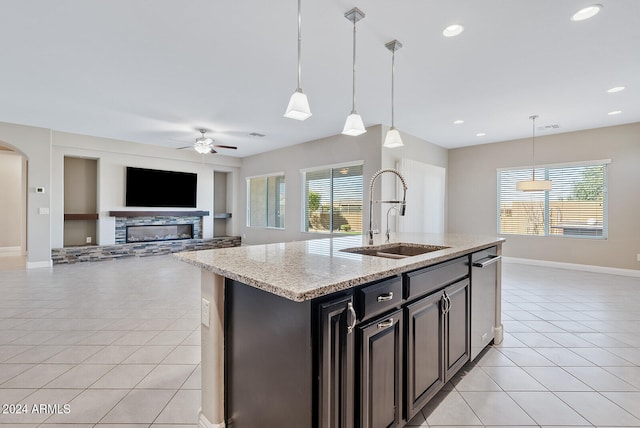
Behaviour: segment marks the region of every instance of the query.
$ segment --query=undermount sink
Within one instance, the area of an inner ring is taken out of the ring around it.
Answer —
[[[397,259],[402,259],[448,248],[450,248],[445,246],[429,245],[403,243],[389,244],[372,247],[360,247],[348,248],[340,250],[346,252],[373,256]]]

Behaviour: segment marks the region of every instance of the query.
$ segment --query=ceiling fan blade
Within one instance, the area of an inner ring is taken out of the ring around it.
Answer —
[[[234,149],[234,150],[238,148],[236,146],[222,145],[214,145],[214,147],[221,148],[230,149]]]
[[[176,148],[177,150],[181,150],[189,148],[193,148],[193,145],[188,145],[190,146],[187,146]]]
[[[211,149],[209,153],[212,154],[214,154],[218,152],[212,148]]]

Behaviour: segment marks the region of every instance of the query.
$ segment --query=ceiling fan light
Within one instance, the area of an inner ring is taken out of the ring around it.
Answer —
[[[208,146],[212,144],[214,140],[210,138],[202,136],[203,137],[200,137],[196,138],[196,144],[199,144]]]
[[[367,132],[360,115],[354,111],[347,117],[342,134],[352,136],[357,136],[363,134]]]
[[[312,115],[307,97],[302,91],[301,89],[297,89],[292,95],[289,101],[284,117],[288,118],[302,121],[307,119]]]
[[[388,148],[395,148],[404,146],[399,131],[395,127],[391,127],[388,131],[384,140],[383,147]]]
[[[520,181],[516,183],[516,190],[521,191],[529,192],[536,191],[545,191],[552,190],[552,180],[527,180],[525,181]]]
[[[194,144],[194,148],[198,153],[203,154],[210,153],[211,151],[211,146],[203,141],[197,141],[202,139],[199,139],[198,138]]]

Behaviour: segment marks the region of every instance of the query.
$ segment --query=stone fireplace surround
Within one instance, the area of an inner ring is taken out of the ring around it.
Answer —
[[[122,244],[127,243],[127,227],[134,226],[167,225],[180,225],[189,224],[193,225],[193,239],[202,239],[202,217],[210,215],[208,211],[110,211],[109,214],[116,218],[115,227],[115,244]]]
[[[110,211],[108,215],[116,217],[116,243],[112,245],[86,246],[57,248],[52,249],[52,264],[63,264],[90,261],[101,261],[133,256],[141,257],[179,252],[240,246],[242,238],[233,236],[217,237],[210,239],[202,239],[202,217],[210,215],[208,211]],[[185,239],[126,243],[126,231],[127,225],[146,225],[164,224],[193,224],[193,239]]]

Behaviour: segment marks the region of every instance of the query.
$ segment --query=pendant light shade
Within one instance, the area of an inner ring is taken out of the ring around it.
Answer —
[[[297,74],[297,89],[292,95],[288,104],[284,117],[302,121],[307,119],[312,115],[310,109],[307,97],[303,92],[301,88],[301,0],[298,0],[298,44],[297,67],[298,65]]]
[[[353,136],[357,136],[362,134],[366,132],[366,128],[364,126],[361,116],[354,111],[347,117],[342,134]]]
[[[536,180],[535,177],[535,121],[538,117],[537,115],[533,115],[529,117],[532,121],[533,125],[532,140],[532,179],[525,181],[520,181],[516,183],[516,190],[528,192],[537,191],[547,191],[552,189],[552,180]]]
[[[312,115],[306,94],[305,95],[299,87],[292,95],[290,99],[284,116],[289,118],[302,121],[306,119]]]
[[[404,146],[399,132],[396,128],[392,127],[388,131],[385,138],[383,146],[387,148],[395,148]]]
[[[383,147],[390,148],[395,148],[404,146],[399,132],[394,125],[394,84],[395,62],[395,51],[401,48],[402,44],[398,40],[394,40],[385,44],[385,47],[392,52],[391,83],[391,126],[386,135],[383,145]]]
[[[355,106],[356,58],[356,23],[360,20],[365,17],[364,13],[357,8],[353,8],[344,15],[349,21],[353,23],[353,70],[352,77],[353,81],[352,92],[352,109],[346,120],[342,133],[343,134],[351,136],[357,136],[367,132],[361,117],[357,112]]]

